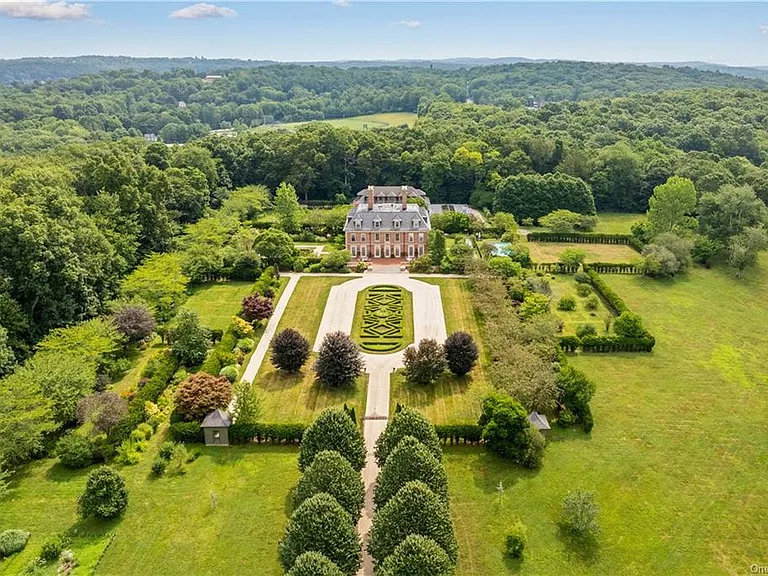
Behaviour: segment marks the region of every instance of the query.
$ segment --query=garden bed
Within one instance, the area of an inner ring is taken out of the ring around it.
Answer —
[[[352,330],[352,336],[364,352],[375,354],[387,354],[397,352],[413,342],[413,333],[412,296],[410,292],[398,286],[381,285],[368,288],[358,293]]]

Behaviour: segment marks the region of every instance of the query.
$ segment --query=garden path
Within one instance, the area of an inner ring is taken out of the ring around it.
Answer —
[[[425,338],[431,338],[443,343],[447,335],[439,286],[425,283],[400,274],[370,273],[331,288],[323,316],[314,345],[314,350],[318,351],[326,334],[336,331],[351,333],[354,318],[357,295],[360,291],[375,285],[391,285],[400,286],[411,292],[413,306],[414,342],[418,342]],[[369,376],[364,424],[364,434],[367,454],[365,467],[362,472],[365,489],[365,507],[358,525],[358,533],[367,536],[373,521],[373,491],[379,470],[374,457],[375,443],[387,424],[389,411],[390,376],[393,371],[403,366],[403,351],[391,354],[363,354]],[[371,557],[364,551],[364,562],[358,576],[373,576],[373,565]]]
[[[264,358],[267,352],[278,325],[301,275],[290,275],[288,282],[258,343],[250,359],[242,378],[243,381],[252,382],[257,375]]]

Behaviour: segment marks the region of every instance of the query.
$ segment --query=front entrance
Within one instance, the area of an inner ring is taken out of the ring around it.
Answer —
[[[384,249],[385,258],[390,258],[391,256],[391,250],[389,245],[386,245]]]

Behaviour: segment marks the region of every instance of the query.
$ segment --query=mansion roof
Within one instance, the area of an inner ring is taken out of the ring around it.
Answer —
[[[375,204],[371,210],[366,203],[350,208],[343,231],[402,231],[406,232],[423,231],[428,231],[431,227],[428,210],[414,204],[408,204],[405,208],[400,204]]]

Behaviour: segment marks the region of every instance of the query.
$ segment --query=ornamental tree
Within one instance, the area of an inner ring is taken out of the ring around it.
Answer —
[[[277,333],[273,338],[271,344],[272,350],[270,360],[275,367],[286,372],[298,372],[306,362],[309,356],[310,350],[310,342],[298,331],[288,328]]]
[[[257,294],[252,294],[242,299],[243,317],[250,322],[256,322],[264,320],[268,318],[272,315],[274,308],[272,299],[268,297]]]
[[[226,377],[220,376],[215,376],[202,372],[191,375],[179,384],[175,397],[176,409],[183,418],[188,421],[201,421],[208,413],[217,408],[225,409],[229,404],[232,397],[232,385]]]
[[[380,570],[376,573],[382,576],[451,576],[454,572],[454,565],[447,553],[431,538],[415,534],[411,534],[405,538],[383,562]]]
[[[312,464],[317,454],[325,450],[332,450],[337,452],[349,462],[353,469],[359,472],[365,465],[366,452],[364,440],[362,433],[344,410],[339,408],[329,408],[322,412],[317,418],[304,432],[301,443],[299,459],[299,469],[303,472]]]
[[[348,576],[355,574],[362,562],[361,544],[355,528],[348,514],[332,496],[322,493],[313,496],[302,503],[293,513],[286,529],[285,535],[278,545],[278,552],[282,566],[287,571],[292,569],[298,557],[309,551],[319,552],[336,565],[342,573]]]
[[[78,510],[81,517],[86,518],[92,516],[102,519],[108,519],[113,518],[121,514],[127,506],[128,496],[124,478],[109,466],[100,466],[89,474],[84,491],[78,501]]]
[[[108,433],[113,427],[126,418],[128,411],[128,401],[114,392],[108,391],[96,393],[81,399],[78,404],[77,409],[77,413],[78,421],[82,424],[88,422],[92,423],[92,429],[96,434],[101,433]]]
[[[204,360],[208,349],[211,343],[211,331],[200,323],[199,315],[192,310],[182,309],[176,317],[175,325],[171,328],[170,333],[172,344],[172,350],[182,363],[188,366],[199,364]]]
[[[156,330],[156,323],[150,307],[138,299],[133,301],[122,301],[115,304],[112,318],[118,330],[126,339],[129,343],[136,343],[146,339]]]
[[[499,394],[495,394],[486,398],[483,402],[483,411],[478,424],[483,428],[482,437],[488,449],[504,457],[508,458],[528,467],[535,467],[541,462],[540,454],[543,447],[539,441],[539,436],[543,441],[543,436],[537,431],[532,428],[524,408],[519,402],[510,396]]]
[[[434,427],[426,417],[415,409],[405,407],[392,418],[376,442],[375,457],[379,466],[383,466],[394,449],[406,436],[411,436],[421,442],[438,460],[442,461],[442,449]]]
[[[596,536],[599,531],[599,527],[597,522],[597,518],[599,511],[598,507],[594,500],[594,496],[592,492],[576,490],[568,493],[563,500],[560,521],[560,525],[562,529],[579,538],[591,538]]]
[[[387,459],[378,476],[375,489],[374,502],[376,509],[380,509],[408,482],[416,480],[423,482],[438,496],[447,503],[448,497],[448,486],[446,473],[442,464],[426,446],[412,436],[406,436],[397,445]]]
[[[360,350],[346,333],[338,331],[327,334],[322,343],[314,368],[318,380],[325,385],[333,387],[351,387],[364,370],[364,362]]]
[[[354,523],[358,522],[364,502],[365,491],[359,471],[355,470],[347,460],[335,450],[324,450],[317,453],[310,466],[307,467],[294,492],[294,505],[298,506],[307,499],[319,493],[327,493],[334,497],[350,516]]]
[[[407,484],[376,513],[369,536],[368,550],[378,567],[410,535],[414,534],[430,538],[442,548],[454,564],[457,557],[457,545],[447,505],[422,482],[414,481]]]
[[[620,336],[630,338],[641,338],[645,336],[646,332],[639,315],[629,311],[625,311],[614,320],[613,325],[614,332]]]
[[[444,347],[445,355],[448,369],[457,376],[463,376],[470,372],[476,363],[479,357],[479,350],[477,345],[471,335],[466,332],[460,331],[456,331],[449,335],[445,342]]]
[[[424,339],[419,342],[417,347],[409,346],[404,353],[405,376],[407,381],[412,384],[429,385],[442,375],[447,366],[445,358],[445,354],[442,346],[432,339]]]
[[[309,551],[302,554],[297,558],[292,568],[288,571],[287,576],[344,576],[344,574],[334,563],[321,553],[313,551]]]

